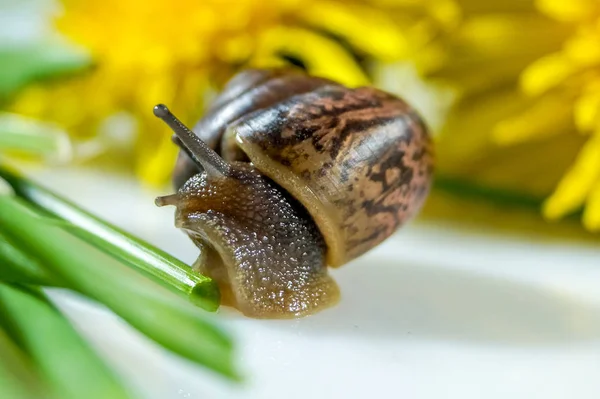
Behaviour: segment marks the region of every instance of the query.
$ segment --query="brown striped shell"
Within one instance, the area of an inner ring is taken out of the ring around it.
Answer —
[[[193,130],[201,138],[227,161],[248,161],[299,201],[314,219],[326,242],[328,266],[338,267],[363,254],[386,239],[415,214],[423,204],[431,184],[433,169],[432,143],[426,127],[419,115],[403,100],[372,87],[348,88],[328,80],[309,76],[299,71],[281,70],[248,70],[233,78]],[[181,152],[173,179],[177,189],[198,171],[198,167]]]

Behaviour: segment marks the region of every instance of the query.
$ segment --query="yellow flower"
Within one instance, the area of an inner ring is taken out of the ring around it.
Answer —
[[[561,181],[552,195],[544,204],[544,214],[551,219],[558,218],[586,204],[583,219],[584,225],[592,230],[600,230],[600,4],[592,0],[580,0],[565,2],[554,0],[539,0],[538,5],[543,11],[560,20],[574,24],[573,33],[565,42],[560,51],[548,55],[531,64],[521,75],[521,85],[525,93],[533,97],[542,98],[546,97],[554,91],[560,91],[564,97],[571,100],[572,104],[560,104],[573,120],[578,131],[591,136],[582,148],[574,164]],[[547,108],[549,114],[558,110]]]
[[[57,29],[72,41],[88,49],[94,59],[94,66],[85,74],[70,79],[29,87],[21,93],[12,106],[13,111],[58,122],[75,136],[84,137],[94,136],[105,127],[107,118],[125,111],[134,116],[135,152],[133,156],[137,173],[145,182],[161,184],[167,179],[173,164],[176,151],[164,127],[151,116],[152,105],[161,102],[167,103],[184,120],[191,123],[200,117],[205,101],[238,69],[245,66],[270,66],[293,60],[299,61],[313,74],[335,79],[352,86],[368,83],[367,71],[371,60],[394,61],[407,57],[425,47],[443,32],[456,26],[460,15],[452,0],[278,0],[266,2],[251,0],[180,0],[170,3],[156,0],[102,1],[62,0],[62,9],[56,20]]]
[[[542,211],[552,221],[584,207],[583,223],[590,230],[600,230],[600,3],[596,0],[538,0],[534,1],[498,0],[479,7],[462,0],[465,22],[457,32],[446,39],[445,58],[434,70],[422,69],[430,76],[452,82],[460,88],[461,100],[449,120],[440,144],[441,169],[451,174],[471,175],[475,181],[546,197]]]

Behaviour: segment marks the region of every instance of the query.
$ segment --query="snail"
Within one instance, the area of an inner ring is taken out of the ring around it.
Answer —
[[[173,141],[181,148],[172,178],[177,193],[156,198],[157,206],[176,206],[175,225],[187,234],[200,250],[194,269],[214,279],[220,287],[223,304],[234,307],[251,318],[295,318],[315,313],[337,304],[340,294],[338,286],[328,273],[328,267],[337,268],[359,257],[384,241],[420,210],[429,192],[433,173],[433,154],[432,141],[424,121],[404,100],[373,87],[349,88],[333,81],[291,69],[247,69],[233,77],[194,128],[190,130],[162,104],[154,107],[154,114],[168,124],[174,133]]]

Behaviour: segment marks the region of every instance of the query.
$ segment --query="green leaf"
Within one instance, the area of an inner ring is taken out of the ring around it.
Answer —
[[[34,204],[46,214],[71,223],[70,232],[89,243],[101,249],[128,266],[146,273],[170,288],[174,288],[189,298],[191,302],[209,311],[217,311],[219,304],[220,296],[217,284],[211,279],[193,271],[190,267],[169,254],[98,218],[48,190],[10,171],[5,167],[0,167],[0,178],[4,178],[13,188],[17,194]]]
[[[0,327],[0,397],[16,399],[49,398],[49,395],[44,395],[41,385],[33,371],[30,363],[22,352],[6,333],[3,328]],[[3,326],[2,319],[2,315],[0,312],[0,326]]]
[[[29,285],[54,286],[60,285],[41,265],[38,259],[36,259],[30,254],[19,249],[3,230],[0,225],[0,281],[24,284]]]
[[[0,47],[0,100],[4,99],[32,81],[79,72],[91,65],[90,56],[81,51],[65,44],[57,43],[35,43],[22,46],[13,45]]]
[[[6,329],[31,357],[44,380],[58,398],[68,399],[93,398],[101,399],[110,398],[132,398],[131,394],[126,390],[108,368],[88,346],[59,311],[41,293],[18,288],[0,283],[0,311],[3,315],[0,319]]]
[[[8,194],[0,195],[0,224],[13,241],[25,251],[44,261],[44,266],[50,272],[59,276],[76,290],[105,305],[135,328],[167,349],[231,378],[239,378],[233,367],[233,352],[230,338],[192,305],[139,273],[119,263],[100,250],[87,244],[68,232],[40,217],[35,209],[21,198]]]

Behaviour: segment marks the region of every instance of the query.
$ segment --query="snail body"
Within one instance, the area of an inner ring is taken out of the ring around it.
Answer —
[[[157,199],[158,205],[176,205],[176,225],[187,233],[202,252],[194,268],[216,280],[221,288],[224,303],[235,307],[248,316],[260,318],[280,318],[295,317],[317,312],[336,303],[339,297],[338,287],[327,272],[327,267],[339,267],[362,255],[382,242],[419,211],[429,191],[433,170],[432,144],[427,129],[418,114],[401,99],[372,87],[348,88],[330,80],[308,76],[300,71],[278,70],[247,70],[233,78],[191,133],[161,105],[154,111],[177,131],[175,141],[182,147],[174,173],[174,182],[178,193]]]

